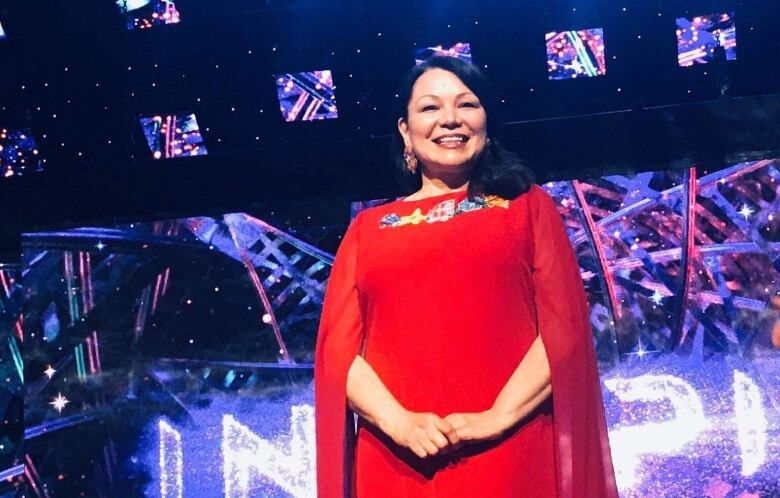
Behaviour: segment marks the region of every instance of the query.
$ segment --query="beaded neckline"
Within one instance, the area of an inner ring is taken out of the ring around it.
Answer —
[[[456,199],[447,197],[455,197],[455,192],[430,197],[416,201],[399,201],[393,207],[398,208],[403,205],[428,200],[440,200],[425,211],[417,205],[410,214],[400,215],[395,212],[384,214],[379,223],[379,228],[398,227],[406,225],[417,225],[424,222],[428,224],[438,222],[445,222],[469,212],[480,210],[486,208],[501,207],[505,209],[509,207],[509,200],[491,194],[484,197],[465,198],[456,203]],[[466,191],[458,191],[462,193]]]

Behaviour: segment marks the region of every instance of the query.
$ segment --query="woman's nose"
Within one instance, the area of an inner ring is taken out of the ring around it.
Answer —
[[[460,121],[454,106],[443,106],[439,124],[444,127],[456,127],[460,125]]]

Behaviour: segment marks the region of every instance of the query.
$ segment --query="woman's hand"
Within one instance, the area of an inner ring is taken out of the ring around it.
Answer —
[[[414,412],[403,410],[391,419],[379,426],[396,444],[409,449],[421,458],[435,455],[452,445],[457,444],[459,440],[451,424],[434,413],[424,412]]]
[[[450,423],[460,441],[465,442],[474,442],[497,439],[516,422],[507,414],[505,414],[494,408],[485,411],[468,413],[453,413],[446,416],[444,420]]]

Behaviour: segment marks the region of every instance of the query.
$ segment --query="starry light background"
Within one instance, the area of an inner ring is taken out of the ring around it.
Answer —
[[[280,199],[229,211],[207,207],[179,216],[162,217],[184,196],[217,199],[221,192],[191,191],[188,176],[201,174],[235,176],[272,168],[259,160],[268,150],[386,138],[395,119],[389,119],[399,74],[424,54],[446,51],[482,66],[496,83],[507,121],[548,119],[647,106],[695,104],[718,96],[708,62],[678,67],[678,20],[731,12],[737,28],[727,36],[739,42],[738,58],[729,57],[734,95],[751,96],[779,91],[765,58],[779,50],[767,35],[775,10],[732,2],[628,4],[624,2],[556,2],[547,6],[465,4],[456,14],[444,8],[356,3],[341,11],[311,2],[253,4],[130,0],[82,7],[50,0],[47,17],[21,8],[0,8],[3,66],[25,68],[0,79],[1,188],[30,191],[29,203],[61,202],[62,212],[42,208],[37,227],[24,233],[21,263],[0,268],[4,430],[0,442],[2,496],[312,496],[311,364],[319,311],[333,255],[352,213],[384,200],[364,194],[365,202]],[[577,253],[591,303],[594,338],[603,375],[605,399],[623,497],[778,497],[780,361],[768,343],[769,297],[780,293],[778,160],[772,155],[747,161],[606,175],[556,176],[543,185],[557,201]],[[67,190],[70,179],[101,178],[106,200],[124,189],[122,182],[137,170],[152,184],[156,173],[181,175],[181,192],[171,189],[133,217],[88,211],[105,203]],[[671,448],[652,440],[652,424],[670,422]],[[657,380],[635,402],[625,379]],[[248,467],[222,465],[243,451],[255,452]],[[560,122],[561,142],[585,132]],[[633,446],[619,443],[632,427],[642,427]],[[546,43],[548,33],[568,33],[561,47]],[[65,188],[59,201],[48,194],[54,181]],[[260,455],[277,454],[282,467],[274,467]],[[677,420],[688,433],[674,432]]]

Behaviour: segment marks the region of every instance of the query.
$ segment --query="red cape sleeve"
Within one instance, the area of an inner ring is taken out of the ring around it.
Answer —
[[[551,375],[559,498],[618,498],[611,457],[596,360],[589,320],[589,309],[578,263],[559,212],[550,196],[539,186],[533,185],[529,193],[529,206],[533,236],[533,279],[538,332],[542,339],[550,365]]]
[[[315,351],[314,377],[315,393],[316,464],[318,498],[345,498],[351,495],[351,479],[354,443],[354,419],[346,401],[346,380],[349,367],[360,350],[363,338],[363,323],[356,284],[356,276],[360,214],[349,226],[336,253],[327,285],[321,314]]]

